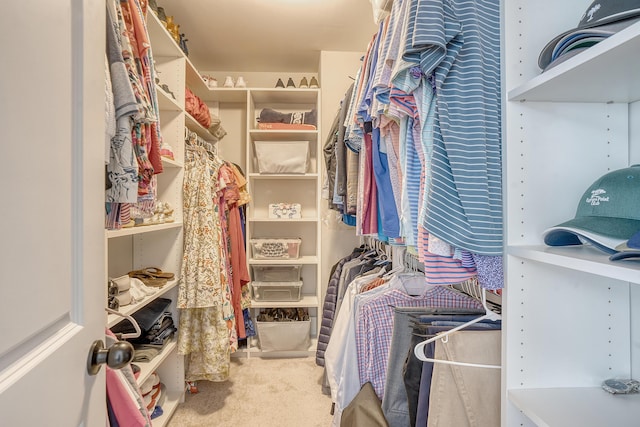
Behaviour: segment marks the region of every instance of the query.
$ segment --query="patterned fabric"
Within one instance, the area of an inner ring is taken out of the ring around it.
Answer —
[[[186,381],[208,380],[213,381],[225,381],[229,376],[230,353],[237,349],[237,335],[234,312],[231,302],[230,267],[227,248],[230,243],[228,235],[225,231],[226,222],[225,209],[227,204],[223,196],[224,187],[221,183],[220,170],[223,162],[210,158],[204,150],[189,148],[186,153],[184,185],[184,249],[178,297],[178,306],[181,310],[178,344],[180,354],[186,355]]]
[[[221,297],[224,274],[223,262],[220,251],[220,220],[218,215],[213,215],[214,209],[214,202],[211,181],[212,176],[217,177],[217,170],[205,155],[191,153],[193,159],[185,163],[185,172],[183,188],[184,218],[184,248],[178,299],[178,308],[199,308],[219,306],[221,302]]]
[[[181,311],[179,327],[178,353],[185,356],[185,381],[191,381],[205,380],[212,381],[224,381],[229,378],[230,362],[229,329],[223,318],[220,307],[186,309]]]
[[[458,308],[482,308],[481,304],[475,299],[458,294],[444,287],[427,288],[424,294],[416,297],[411,296],[401,290],[400,286],[391,282],[405,279],[395,276],[390,283],[393,288],[379,296],[362,304],[356,314],[356,346],[358,358],[358,368],[361,385],[369,381],[373,384],[379,398],[383,398],[389,350],[393,328],[394,307],[435,307]]]

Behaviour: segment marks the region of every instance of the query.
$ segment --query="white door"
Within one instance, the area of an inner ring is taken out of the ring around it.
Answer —
[[[0,10],[0,180],[0,363],[0,425],[38,427],[105,426],[105,392],[104,367],[98,376],[88,376],[86,367],[89,348],[95,339],[104,339],[105,259],[103,222],[104,136],[104,64],[105,4],[94,0],[26,0],[22,1],[3,1]]]

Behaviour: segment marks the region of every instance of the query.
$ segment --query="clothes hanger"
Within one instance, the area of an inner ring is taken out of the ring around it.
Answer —
[[[496,369],[501,369],[501,365],[492,365],[463,362],[442,360],[438,359],[428,358],[424,355],[424,347],[428,344],[440,339],[446,342],[450,334],[466,328],[469,326],[484,320],[489,320],[494,321],[501,320],[501,315],[493,312],[487,307],[486,298],[486,290],[482,288],[481,298],[481,302],[485,310],[485,314],[477,318],[465,323],[445,332],[440,333],[436,336],[426,340],[418,344],[414,347],[414,354],[419,360],[460,366],[465,366],[485,368]]]
[[[129,315],[125,315],[115,310],[108,308],[104,308],[107,312],[124,318],[130,322],[133,326],[135,330],[135,333],[123,334],[116,334],[117,338],[120,339],[138,338],[141,334],[141,330],[138,323],[133,317]]]

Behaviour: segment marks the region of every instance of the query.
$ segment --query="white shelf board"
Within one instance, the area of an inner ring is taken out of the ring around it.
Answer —
[[[248,261],[249,265],[309,265],[318,264],[319,260],[317,256],[302,256],[298,258],[288,259],[258,259],[250,258]]]
[[[637,75],[640,67],[640,21],[543,73],[524,84],[509,91],[507,98],[511,101],[610,102],[629,103],[640,99],[640,80]]]
[[[172,289],[176,287],[179,282],[179,279],[173,279],[161,288],[154,294],[146,298],[142,301],[138,303],[120,307],[119,311],[123,316],[127,316],[131,315],[154,300],[164,295]],[[110,328],[118,323],[123,320],[123,317],[113,314],[109,314],[108,317],[107,327]]]
[[[182,228],[183,225],[182,222],[172,222],[174,223],[155,224],[157,225],[140,226],[125,228],[118,230],[105,230],[106,236],[108,239],[132,235],[154,232],[171,229]]]
[[[171,353],[177,349],[177,344],[175,336],[170,342],[166,344],[161,352],[149,362],[132,362],[140,367],[140,373],[137,379],[138,384],[143,384],[146,379],[148,379],[151,374],[158,369],[158,368]]]
[[[147,27],[152,48],[153,54],[154,56],[163,57],[183,57],[184,53],[183,52],[159,19],[151,9],[147,15]]]
[[[259,180],[257,179],[264,180],[277,180],[284,179],[288,180],[301,179],[305,179],[312,180],[318,178],[319,175],[317,173],[295,174],[268,174],[252,173],[248,173],[249,178]]]
[[[251,346],[248,348],[240,349],[231,355],[237,357],[245,356],[248,357],[269,357],[276,358],[299,357],[311,357],[315,356],[317,348],[317,338],[312,338],[308,350],[296,351],[272,351],[264,352],[260,350],[259,346]],[[257,338],[255,337],[257,343]],[[246,341],[252,340],[250,339]]]
[[[250,223],[251,222],[276,222],[285,223],[306,222],[316,222],[319,220],[315,217],[306,217],[308,218],[302,217],[304,218],[283,219],[277,218],[249,218]]]
[[[569,426],[592,427],[617,426],[635,426],[639,424],[640,416],[640,394],[618,395],[611,395],[598,387],[578,388],[512,389],[507,392],[510,401],[538,426],[545,427],[565,427]]]
[[[190,59],[186,56],[186,71],[185,75],[187,87],[198,96],[201,98],[210,91],[202,77],[200,73]]]
[[[253,129],[248,132],[252,141],[263,141],[261,140],[270,141],[310,141],[314,142],[318,137],[318,130],[265,130]]]
[[[537,245],[533,246],[509,246],[506,254],[518,257],[557,266],[624,281],[635,283],[640,283],[640,260],[609,261],[608,256],[604,253],[592,247],[584,246],[553,247],[544,245]]]
[[[194,118],[189,114],[185,112],[185,124],[187,128],[188,128],[206,141],[213,142],[219,141],[203,126]]]
[[[179,169],[184,167],[184,165],[183,164],[179,162],[165,157],[161,157],[161,159],[164,168],[177,168]]]
[[[284,308],[307,307],[317,307],[319,302],[318,296],[307,295],[302,297],[301,301],[261,301],[251,300],[251,308]]]
[[[194,91],[203,101],[208,102],[235,103],[241,103],[243,104],[247,102],[247,96],[248,90],[245,88],[235,88],[215,87],[217,88],[206,89],[206,91],[203,89],[198,92]]]
[[[179,112],[183,110],[182,108],[172,96],[158,85],[156,85],[156,89],[158,102],[158,106],[160,111],[175,111]]]
[[[184,391],[181,392],[177,391],[167,391],[162,407],[163,411],[162,415],[152,420],[153,427],[163,427],[168,425],[171,418],[174,413],[183,399]]]
[[[251,96],[256,104],[282,104],[286,103],[305,104],[316,104],[319,96],[319,89],[279,88],[250,88]]]

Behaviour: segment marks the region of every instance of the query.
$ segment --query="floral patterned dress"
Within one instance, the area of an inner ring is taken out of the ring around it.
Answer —
[[[231,346],[230,338],[235,332],[235,326],[230,298],[229,284],[223,250],[224,246],[218,200],[218,172],[222,163],[209,158],[204,150],[200,150],[196,147],[187,149],[187,160],[185,164],[184,191],[184,251],[178,297],[178,307],[181,311],[178,332],[178,352],[186,356],[186,367],[185,380],[190,381],[206,380],[213,381],[225,381],[229,376]]]

